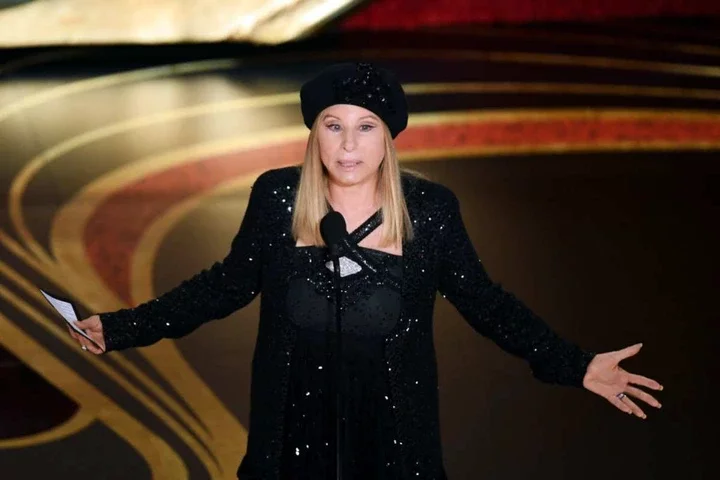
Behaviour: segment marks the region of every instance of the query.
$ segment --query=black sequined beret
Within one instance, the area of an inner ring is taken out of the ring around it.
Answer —
[[[394,138],[407,127],[408,111],[404,90],[392,72],[368,63],[342,63],[330,66],[323,70],[316,76],[301,86],[300,94],[302,115],[306,126],[311,128],[318,114],[326,108],[338,104],[349,104],[363,107],[379,116],[386,124]]]

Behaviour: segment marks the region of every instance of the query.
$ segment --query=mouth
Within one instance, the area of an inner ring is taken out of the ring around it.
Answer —
[[[339,160],[338,163],[342,169],[350,169],[355,167],[362,163],[361,161],[349,160]]]

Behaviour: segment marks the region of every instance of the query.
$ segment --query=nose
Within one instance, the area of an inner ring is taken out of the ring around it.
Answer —
[[[343,132],[343,141],[342,146],[344,150],[349,152],[355,150],[357,143],[354,132],[350,129],[348,129]]]

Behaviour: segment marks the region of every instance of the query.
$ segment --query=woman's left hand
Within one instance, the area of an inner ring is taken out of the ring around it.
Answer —
[[[645,419],[647,415],[629,398],[631,396],[657,408],[661,408],[661,404],[651,395],[633,385],[644,386],[654,390],[663,390],[663,386],[656,381],[643,376],[629,373],[619,366],[619,362],[638,353],[642,346],[642,342],[625,348],[621,350],[599,354],[595,356],[588,366],[583,382],[585,388],[603,397],[616,407],[625,412]]]

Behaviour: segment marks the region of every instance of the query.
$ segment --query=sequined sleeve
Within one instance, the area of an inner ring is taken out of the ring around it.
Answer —
[[[468,235],[461,217],[458,200],[449,189],[446,193],[447,200],[443,205],[446,233],[442,239],[441,258],[439,272],[439,291],[452,303],[475,330],[489,338],[506,351],[528,361],[535,377],[544,382],[580,387],[589,363],[595,356],[559,336],[540,318],[511,293],[503,289],[501,285],[492,281],[479,259]]]
[[[263,206],[269,194],[270,189],[267,171],[259,177],[252,188],[246,211],[238,231],[232,242],[229,252],[222,261],[218,261],[159,297],[135,307],[100,314],[107,351],[150,345],[164,338],[178,338],[191,332],[205,322],[224,317],[251,302],[259,292],[261,271],[261,251],[264,213]]]

